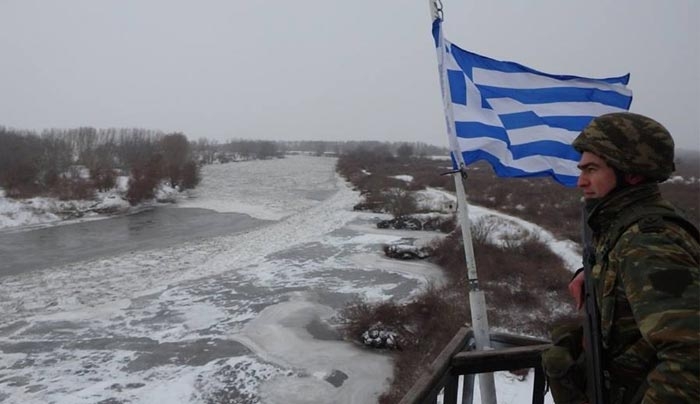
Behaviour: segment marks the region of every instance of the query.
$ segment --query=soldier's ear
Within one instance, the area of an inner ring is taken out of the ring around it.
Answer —
[[[624,180],[630,185],[636,185],[641,183],[645,181],[646,179],[643,175],[635,174],[625,174],[624,176]]]

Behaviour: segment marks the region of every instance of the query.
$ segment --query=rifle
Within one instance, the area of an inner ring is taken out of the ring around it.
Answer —
[[[586,380],[587,394],[590,404],[605,404],[604,389],[603,351],[600,326],[600,315],[596,299],[595,284],[592,277],[592,268],[595,263],[595,252],[592,242],[592,234],[587,222],[587,216],[584,208],[582,219],[583,259],[584,276],[585,318],[583,326],[584,336],[584,352],[586,360]]]

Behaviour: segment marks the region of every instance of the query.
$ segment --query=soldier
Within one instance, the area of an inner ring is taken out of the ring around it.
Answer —
[[[591,229],[595,255],[591,271],[591,283],[594,287],[602,347],[603,396],[607,404],[630,403],[700,403],[700,249],[698,230],[660,195],[658,183],[667,179],[674,170],[674,144],[670,134],[661,124],[647,117],[631,113],[612,113],[594,119],[573,142],[573,146],[582,154],[579,165],[581,172],[578,183],[584,195],[587,223]],[[556,403],[582,403],[595,401],[586,392],[585,356],[582,351],[581,326],[563,325],[552,330],[553,348],[543,354],[543,363]],[[583,305],[582,298],[583,272],[574,277],[569,287],[579,308]]]

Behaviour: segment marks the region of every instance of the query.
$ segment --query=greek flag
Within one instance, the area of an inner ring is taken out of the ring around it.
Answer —
[[[543,73],[516,63],[495,60],[461,49],[443,38],[440,18],[433,22],[433,34],[436,44],[448,132],[454,161],[468,165],[481,159],[489,162],[499,177],[521,177],[550,176],[563,185],[575,187],[579,172],[577,166],[580,156],[571,145],[572,141],[594,117],[608,113],[629,110],[633,93],[626,87],[630,75],[599,79]]]

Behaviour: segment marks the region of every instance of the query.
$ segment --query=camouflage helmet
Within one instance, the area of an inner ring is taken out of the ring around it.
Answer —
[[[644,175],[648,179],[661,182],[667,179],[675,169],[674,160],[674,142],[668,130],[655,120],[642,115],[625,112],[602,115],[592,120],[573,142],[573,147],[581,153],[587,151],[599,156],[611,166],[624,173]]]

